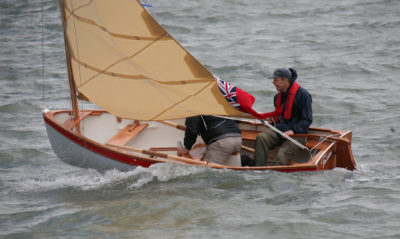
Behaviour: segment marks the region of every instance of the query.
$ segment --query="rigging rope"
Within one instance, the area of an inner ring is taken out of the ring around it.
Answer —
[[[41,0],[41,11],[42,17],[41,22],[42,20],[41,29],[41,37],[42,43],[41,41],[42,55],[41,53],[42,61],[42,109],[45,109],[45,71],[44,67],[45,62],[44,45],[44,7],[43,0]]]

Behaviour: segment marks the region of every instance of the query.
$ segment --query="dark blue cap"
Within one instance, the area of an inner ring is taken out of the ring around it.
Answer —
[[[282,78],[288,78],[290,82],[291,78],[292,80],[292,75],[291,71],[285,68],[279,68],[275,70],[273,74],[270,78],[271,79],[280,78],[284,79]]]

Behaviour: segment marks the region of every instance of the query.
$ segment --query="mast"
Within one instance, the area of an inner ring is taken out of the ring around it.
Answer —
[[[67,37],[66,28],[66,21],[64,7],[64,0],[59,0],[61,14],[63,29],[64,40],[65,50],[66,60],[68,72],[68,78],[70,89],[70,93],[71,105],[74,117],[74,121],[75,121],[79,120],[80,116],[79,115],[79,110],[77,100],[76,88],[74,79],[72,71],[71,63],[70,50]],[[80,124],[76,124],[76,130],[78,134],[81,134]]]

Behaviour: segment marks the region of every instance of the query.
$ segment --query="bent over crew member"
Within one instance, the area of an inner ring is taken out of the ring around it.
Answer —
[[[198,135],[199,133],[207,146],[207,150],[204,157],[207,162],[224,165],[232,153],[240,152],[242,143],[241,132],[237,124],[234,120],[227,119],[208,115],[203,115],[186,118],[185,122],[186,128],[184,140],[184,149],[178,149],[178,155],[181,156],[187,154],[196,141]]]

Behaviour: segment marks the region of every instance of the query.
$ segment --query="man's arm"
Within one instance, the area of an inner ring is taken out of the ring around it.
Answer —
[[[310,94],[304,89],[299,88],[303,91],[301,92],[299,91],[297,95],[295,101],[296,112],[295,116],[293,111],[292,114],[292,118],[287,122],[280,122],[276,124],[276,128],[277,128],[289,136],[296,134],[307,133],[310,126],[312,122],[312,98]]]
[[[301,98],[300,103],[301,110],[300,111],[300,116],[299,114],[300,119],[294,122],[292,128],[293,132],[297,134],[302,133],[307,133],[309,128],[312,123],[313,119],[312,112],[312,96],[306,91],[305,91]]]
[[[199,123],[200,117],[198,116],[196,117],[192,117],[186,118],[185,123],[186,128],[185,132],[184,143],[184,148],[178,148],[177,155],[179,156],[183,156],[189,153],[190,150],[193,145],[196,141],[199,130]]]
[[[186,149],[190,150],[193,145],[196,141],[199,133],[201,120],[200,116],[196,116],[194,117],[189,117],[188,119],[187,117],[185,122],[186,128],[184,140],[184,145]]]

